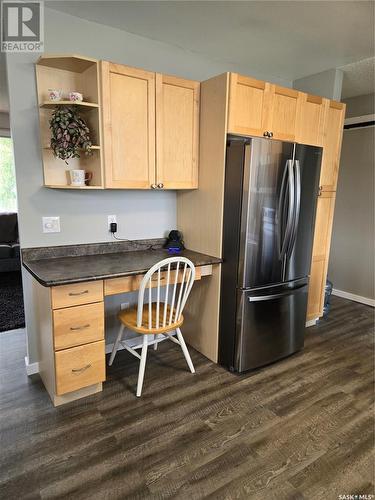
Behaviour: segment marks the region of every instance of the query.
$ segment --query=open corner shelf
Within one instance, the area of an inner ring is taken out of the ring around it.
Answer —
[[[78,73],[84,72],[91,67],[97,65],[97,60],[73,54],[63,54],[59,55],[53,54],[45,54],[40,57],[37,63],[38,66],[43,66],[51,68],[56,69]]]
[[[104,183],[102,152],[100,145],[102,141],[99,78],[99,64],[97,60],[73,54],[52,55],[44,54],[36,64],[36,73],[41,136],[44,177],[44,186],[49,188],[89,190],[96,189],[103,189]],[[51,110],[58,106],[77,106],[84,115],[86,123],[90,130],[90,138],[94,143],[92,156],[85,156],[69,161],[68,165],[62,160],[55,158],[50,147],[50,134],[49,123]],[[67,184],[67,171],[71,169],[82,169],[93,174],[92,185],[83,187],[75,187]],[[80,92],[83,96],[83,101],[71,101],[67,100],[55,101],[49,100],[49,89],[59,89],[66,95],[70,92]]]
[[[64,189],[83,190],[99,190],[103,189],[103,186],[81,186],[61,185],[53,185],[45,184],[44,187],[55,189]]]
[[[92,145],[91,148],[91,150],[99,150],[101,149],[100,146],[96,145]],[[51,150],[51,147],[49,146],[43,146],[43,149]]]
[[[92,108],[98,108],[99,104],[95,103],[82,101],[77,101],[61,100],[59,101],[45,101],[40,104],[40,108],[52,108],[56,106],[76,106]]]

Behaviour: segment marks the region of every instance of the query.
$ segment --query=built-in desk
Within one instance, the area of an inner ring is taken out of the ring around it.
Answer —
[[[161,246],[161,241],[155,240],[146,243],[134,242],[114,244],[84,245],[23,250],[23,266],[32,277],[33,301],[38,328],[40,358],[39,363],[40,375],[55,406],[101,391],[102,383],[105,379],[105,322],[104,297],[138,290],[144,274],[156,263],[170,255]],[[196,267],[196,281],[213,274],[213,265],[220,264],[220,259],[185,249],[180,255],[191,260]],[[137,250],[132,250],[132,244],[136,246]]]

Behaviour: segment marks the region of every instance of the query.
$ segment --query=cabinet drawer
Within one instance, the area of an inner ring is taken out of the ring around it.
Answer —
[[[52,287],[51,291],[52,307],[53,309],[57,309],[72,306],[102,301],[103,299],[103,280],[98,281],[87,282],[65,285]]]
[[[104,282],[104,292],[105,296],[129,292],[139,290],[141,282],[144,276],[145,275],[135,275],[131,276],[119,278],[107,279]],[[160,281],[162,287],[167,284],[167,271],[161,271]],[[196,266],[195,273],[195,280],[201,280],[201,268]],[[170,285],[174,284],[176,272],[172,270],[170,273]],[[156,287],[158,283],[157,279],[157,275],[154,275],[151,285],[152,288]],[[176,282],[181,283],[183,275],[183,273],[179,271],[178,281]]]
[[[104,340],[97,342],[55,352],[56,391],[56,395],[60,395],[80,389],[101,382],[105,381],[105,345]]]
[[[53,311],[54,339],[54,346],[55,350],[59,350],[92,342],[104,339],[104,302],[95,303],[56,310]]]

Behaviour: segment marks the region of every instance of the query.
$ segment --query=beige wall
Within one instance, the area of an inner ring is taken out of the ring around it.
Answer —
[[[374,222],[374,127],[346,130],[344,134],[339,176],[328,277],[333,283],[335,289],[343,291],[371,299],[375,299],[374,288],[374,243],[375,239]],[[374,113],[374,94],[352,98],[346,100],[347,108],[346,118]]]
[[[343,71],[336,69],[331,69],[320,73],[307,76],[293,81],[293,88],[312,94],[330,98],[330,99],[341,100],[341,94],[343,79]]]
[[[10,132],[9,113],[5,112],[0,112],[0,133],[4,132],[10,133]]]

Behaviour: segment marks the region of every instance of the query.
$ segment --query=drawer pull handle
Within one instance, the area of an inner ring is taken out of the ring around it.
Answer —
[[[158,278],[156,277],[154,278],[152,278],[151,281],[158,281]],[[166,279],[165,275],[164,277],[160,277],[160,281],[165,280]]]
[[[70,327],[71,332],[72,331],[76,331],[85,329],[90,327],[90,324],[86,324],[86,325],[75,327]]]
[[[89,293],[89,290],[85,290],[81,292],[71,292],[67,295],[72,296],[79,296],[84,294]]]
[[[91,364],[89,364],[81,368],[77,369],[72,369],[72,372],[75,373],[81,373],[85,371],[91,367]]]

